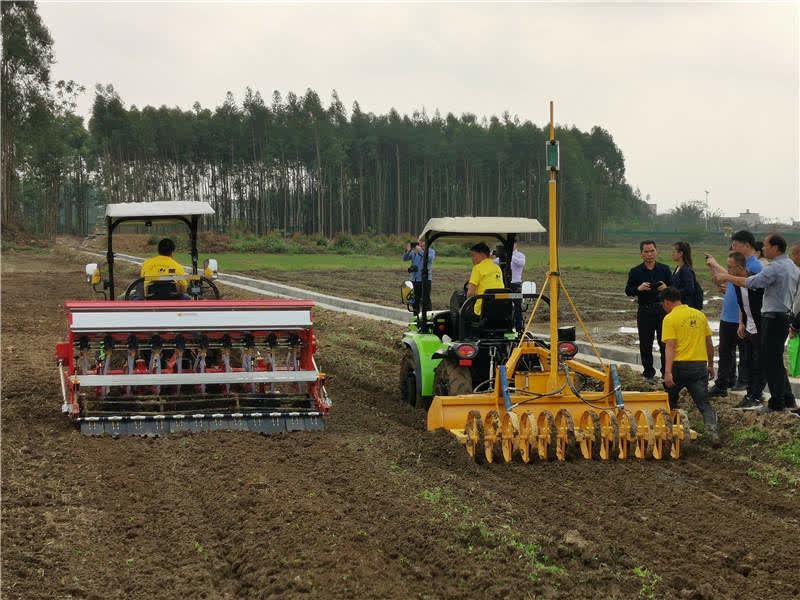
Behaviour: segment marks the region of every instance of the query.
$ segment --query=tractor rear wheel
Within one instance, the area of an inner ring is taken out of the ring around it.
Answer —
[[[406,348],[401,364],[399,380],[401,400],[405,403],[419,407],[423,404],[418,391],[416,365],[412,352]]]
[[[472,379],[469,367],[461,367],[452,359],[443,359],[434,371],[434,394],[438,396],[452,396],[472,393]]]

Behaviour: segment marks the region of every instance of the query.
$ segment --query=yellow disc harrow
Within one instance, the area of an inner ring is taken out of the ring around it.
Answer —
[[[531,463],[536,455],[541,460],[564,461],[579,450],[584,459],[602,460],[634,458],[659,460],[669,457],[677,459],[688,442],[696,437],[683,410],[668,411],[662,408],[632,412],[626,409],[580,410],[559,409],[554,416],[549,410],[524,410],[519,414],[501,409],[490,409],[482,418],[480,410],[469,411],[463,431],[458,437],[464,442],[468,453],[475,461],[492,463],[501,458],[506,464],[517,457],[524,463]]]

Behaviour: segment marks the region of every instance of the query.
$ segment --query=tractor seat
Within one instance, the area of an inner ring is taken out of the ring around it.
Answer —
[[[147,287],[146,300],[176,300],[182,298],[182,294],[179,293],[176,283],[173,281],[151,281]]]
[[[475,316],[472,329],[480,338],[502,337],[507,333],[511,332],[513,328],[513,302],[509,299],[505,299],[501,300],[492,298],[484,298],[482,301],[481,314]],[[487,289],[484,293],[488,294],[495,293],[508,293],[511,291],[506,288],[496,288],[492,289]]]
[[[466,292],[459,290],[455,290],[451,296],[450,303],[450,311],[454,318],[458,318],[457,317],[462,306],[466,300]]]

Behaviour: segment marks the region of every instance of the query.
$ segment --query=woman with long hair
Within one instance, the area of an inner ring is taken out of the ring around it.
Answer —
[[[702,310],[702,307],[694,306],[696,297],[695,292],[696,278],[693,268],[691,254],[691,247],[689,243],[684,241],[679,241],[673,244],[672,258],[677,265],[672,275],[670,285],[680,290],[682,303]]]

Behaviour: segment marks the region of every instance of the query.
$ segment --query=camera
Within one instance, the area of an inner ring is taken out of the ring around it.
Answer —
[[[417,247],[418,246],[418,242],[417,241],[414,241],[410,242],[410,247],[413,249]]]

